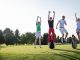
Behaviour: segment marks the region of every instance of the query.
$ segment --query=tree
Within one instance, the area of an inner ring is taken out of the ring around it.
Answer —
[[[61,41],[59,36],[57,36],[56,41],[56,43],[60,43]]]
[[[19,44],[27,44],[27,40],[25,34],[22,34],[20,39]]]
[[[68,37],[67,40],[68,43],[71,43],[72,41],[72,37]]]
[[[20,40],[20,35],[19,37],[20,34],[18,29],[16,29],[15,34],[15,40],[16,46],[18,44]]]
[[[32,44],[34,42],[35,38],[35,34],[30,32],[28,32],[26,33],[21,35],[21,43],[24,44]]]
[[[44,33],[43,36],[42,44],[45,45],[47,44],[48,33]]]
[[[0,44],[2,44],[6,41],[5,40],[1,29],[0,31]]]
[[[15,37],[13,33],[13,31],[8,28],[7,28],[3,31],[3,35],[5,40],[6,45],[10,45],[15,44]]]

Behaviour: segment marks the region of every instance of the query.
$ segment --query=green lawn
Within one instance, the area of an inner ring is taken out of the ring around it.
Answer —
[[[56,48],[54,49],[49,49],[47,45],[43,45],[42,48],[38,48],[40,47],[38,45],[37,48],[33,48],[35,47],[32,45],[22,45],[14,46],[16,45],[11,46],[7,46],[3,45],[0,46],[0,60],[80,60],[80,45],[79,43],[77,49],[73,49],[70,44],[66,44],[64,45],[56,45]]]

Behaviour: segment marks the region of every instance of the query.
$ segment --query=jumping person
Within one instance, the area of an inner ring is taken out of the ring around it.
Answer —
[[[77,25],[76,32],[80,43],[80,18],[77,18],[76,14],[75,12],[75,16]]]
[[[55,11],[53,11],[53,18],[51,17],[50,16],[51,11],[49,11],[48,14],[48,23],[49,27],[48,38],[48,44],[50,48],[50,38],[52,35],[52,40],[54,45],[56,41],[55,42],[56,39],[54,31],[54,21],[55,15]],[[51,33],[52,33],[52,34],[51,35]]]
[[[67,25],[65,18],[65,16],[62,16],[62,19],[59,20],[56,26],[56,30],[59,23],[59,28],[62,35],[61,41],[63,44],[63,41],[67,42],[66,38],[67,38],[68,33],[66,29],[64,28],[64,24]],[[65,39],[64,37],[64,33],[66,33]]]
[[[41,17],[37,16],[36,27],[36,37],[34,45],[36,45],[34,47],[36,48],[37,39],[39,39],[39,44],[41,49]],[[39,20],[40,18],[40,22]]]

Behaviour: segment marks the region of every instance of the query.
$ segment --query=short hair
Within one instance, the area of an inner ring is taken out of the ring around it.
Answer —
[[[65,18],[65,16],[62,16],[62,18]]]

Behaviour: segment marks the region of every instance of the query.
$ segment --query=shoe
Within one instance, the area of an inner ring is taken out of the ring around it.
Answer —
[[[36,48],[36,47],[37,46],[33,47]]]
[[[40,48],[42,48],[41,45]]]
[[[48,44],[49,48],[50,48],[50,41]]]

